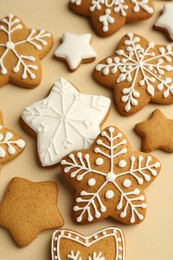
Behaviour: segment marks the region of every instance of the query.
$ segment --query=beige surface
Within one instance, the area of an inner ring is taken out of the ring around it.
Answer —
[[[86,235],[105,227],[115,225],[122,228],[126,237],[126,260],[173,260],[173,179],[173,154],[169,154],[162,151],[152,152],[162,161],[162,170],[159,176],[151,186],[146,191],[148,206],[146,219],[140,225],[134,226],[127,226],[121,225],[110,219],[88,226],[79,226],[73,223],[71,216],[73,190],[65,181],[57,166],[51,169],[44,169],[38,166],[35,156],[36,144],[36,139],[31,136],[21,128],[18,121],[20,114],[26,106],[46,96],[53,83],[61,76],[74,83],[81,92],[86,93],[101,94],[113,99],[113,93],[110,89],[104,88],[97,84],[91,77],[91,73],[97,61],[112,53],[119,39],[127,32],[132,31],[136,33],[140,33],[145,37],[158,43],[168,43],[164,34],[160,32],[153,30],[152,26],[162,7],[163,3],[162,1],[155,2],[156,12],[153,18],[147,21],[132,25],[127,25],[110,38],[102,39],[95,35],[86,19],[78,16],[69,11],[67,7],[67,1],[63,0],[32,0],[28,1],[20,0],[0,0],[0,16],[2,17],[10,13],[14,13],[20,17],[28,27],[44,28],[53,33],[55,43],[49,55],[42,61],[43,73],[43,78],[40,86],[32,90],[23,89],[11,84],[6,85],[0,89],[0,108],[3,113],[5,126],[17,131],[25,138],[27,147],[23,154],[13,161],[2,167],[0,178],[0,200],[2,198],[8,183],[15,176],[20,176],[34,181],[55,180],[59,183],[59,207],[65,219],[65,227],[77,230]],[[97,52],[98,57],[95,63],[83,65],[74,73],[69,73],[66,68],[63,62],[56,61],[52,57],[53,53],[56,48],[62,34],[65,31],[80,33],[90,32],[93,36],[93,46]],[[17,247],[6,230],[0,228],[0,258],[11,260],[45,260],[50,259],[50,242],[52,231],[48,231],[43,233],[33,242],[28,247],[21,249]],[[173,118],[173,105],[167,106],[162,106],[150,104],[138,113],[130,117],[125,118],[119,115],[115,109],[113,102],[111,112],[104,126],[115,125],[122,129],[133,145],[134,149],[140,150],[141,139],[134,133],[133,128],[134,124],[140,121],[145,120],[156,107],[159,107],[168,117]]]

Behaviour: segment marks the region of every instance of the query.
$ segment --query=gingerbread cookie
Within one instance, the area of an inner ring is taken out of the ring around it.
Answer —
[[[0,114],[0,165],[4,164],[12,160],[16,157],[24,150],[25,146],[25,141],[17,134],[13,131],[3,126],[3,119],[1,111]]]
[[[152,42],[149,42],[142,37],[129,32],[121,40],[114,54],[104,59],[96,66],[93,74],[95,79],[103,85],[114,88],[115,101],[118,109],[121,114],[127,116],[135,113],[141,109],[150,102],[162,104],[168,104],[173,103],[173,82],[172,78],[173,72],[173,48],[169,45],[156,45]]]
[[[70,8],[77,13],[86,16],[90,17],[93,26],[95,30],[100,36],[105,37],[111,35],[121,28],[126,22],[135,22],[148,19],[153,15],[154,11],[152,0],[145,0],[147,1],[139,0],[129,0],[125,1],[117,0],[118,1],[112,0],[70,0]]]
[[[42,231],[54,228],[62,227],[64,223],[63,219],[57,207],[57,203],[58,193],[57,186],[55,182],[40,182],[34,183],[28,180],[21,178],[16,177],[11,180],[7,189],[5,196],[3,200],[0,204],[0,225],[8,230],[11,234],[18,246],[22,247],[26,246],[32,242],[38,235]]]
[[[173,8],[173,4],[171,3],[166,3],[164,6],[161,16],[158,18],[154,25],[154,28],[158,30],[162,31],[166,33],[170,41],[173,41],[173,25],[172,20]]]
[[[69,259],[74,260],[85,260],[83,259],[90,260],[125,260],[125,242],[123,233],[120,228],[110,227],[101,230],[90,236],[84,236],[77,232],[67,229],[63,229],[55,231],[52,237],[51,251],[52,255],[52,260],[65,260]]]
[[[79,150],[68,155],[61,162],[62,172],[69,183],[77,190],[73,210],[74,219],[80,224],[93,223],[104,219],[110,216],[115,219],[126,224],[135,224],[139,223],[144,219],[146,212],[146,200],[144,190],[157,176],[160,170],[160,162],[154,156],[140,152],[133,151],[125,135],[116,127],[108,127],[100,133],[90,149],[86,150]]]
[[[23,23],[20,19],[12,14],[11,14],[3,18],[0,22],[0,86],[4,85],[10,81],[14,83],[23,87],[30,88],[36,87],[40,83],[42,74],[41,69],[41,65],[40,60],[48,53],[51,48],[53,44],[53,39],[52,35],[44,30],[28,29]]]
[[[61,45],[58,47],[54,53],[54,55],[58,60],[62,60],[66,62],[70,71],[74,71],[79,67],[81,63],[89,63],[95,60],[96,56],[96,54],[90,44],[91,42],[91,36],[90,34],[86,34],[78,35],[71,33],[67,32],[63,34],[62,41]]]
[[[141,150],[145,152],[150,152],[157,149],[161,149],[166,151],[169,152],[173,152],[173,140],[172,136],[173,130],[173,120],[169,119],[167,119],[163,113],[158,109],[156,109],[151,115],[149,119],[146,121],[144,121],[135,125],[135,130],[142,138],[142,148]]]
[[[101,96],[83,94],[79,93],[77,89],[69,82],[62,78],[61,78],[55,82],[47,98],[33,104],[25,109],[21,116],[22,120],[26,126],[33,130],[38,136],[38,153],[42,166],[48,166],[56,164],[66,155],[72,151],[78,149],[82,149],[89,148],[93,141],[100,131],[100,127],[109,113],[111,99]]]

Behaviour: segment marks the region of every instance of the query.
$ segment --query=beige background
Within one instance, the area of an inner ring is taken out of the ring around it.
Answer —
[[[92,79],[91,73],[97,61],[105,57],[113,52],[120,38],[126,33],[131,31],[141,34],[145,37],[158,43],[168,43],[167,39],[163,33],[153,30],[152,26],[163,5],[162,1],[154,2],[156,10],[155,15],[150,20],[143,22],[125,26],[111,37],[104,39],[99,38],[94,32],[85,18],[76,15],[68,10],[67,5],[68,1],[62,0],[31,0],[27,1],[21,0],[0,0],[0,18],[12,12],[21,18],[28,27],[44,28],[52,33],[55,39],[55,43],[49,55],[42,60],[43,76],[40,86],[32,90],[23,89],[11,84],[6,85],[0,89],[0,108],[3,113],[5,125],[21,134],[26,140],[26,150],[18,158],[2,167],[0,178],[0,199],[2,199],[8,183],[14,176],[20,176],[34,181],[55,180],[59,183],[59,207],[65,219],[65,227],[77,230],[87,235],[102,228],[114,225],[122,228],[125,234],[126,240],[126,260],[173,260],[173,159],[173,154],[169,154],[162,151],[156,151],[152,153],[162,161],[162,170],[159,176],[151,186],[146,191],[148,206],[146,219],[140,225],[132,226],[121,225],[110,219],[88,226],[79,226],[73,223],[71,216],[72,202],[72,196],[74,192],[66,182],[57,166],[51,169],[44,169],[39,166],[35,157],[36,143],[36,139],[23,130],[19,124],[19,117],[24,108],[30,104],[45,97],[55,80],[62,76],[75,84],[80,91],[84,93],[101,94],[111,98],[113,101],[113,93],[110,89],[102,87]],[[90,32],[93,36],[93,46],[97,52],[98,57],[95,63],[83,65],[74,73],[69,73],[66,68],[63,62],[56,61],[52,58],[61,36],[66,31],[77,33],[83,33]],[[52,231],[43,232],[38,238],[25,248],[21,249],[17,247],[6,230],[0,228],[0,258],[11,260],[46,260],[50,259],[50,243]],[[140,150],[141,139],[132,131],[135,123],[147,119],[151,112],[158,106],[169,118],[173,117],[173,105],[166,106],[162,106],[150,104],[138,113],[130,117],[124,118],[118,114],[113,102],[111,112],[104,126],[113,125],[117,126],[123,130],[133,145],[134,149]]]

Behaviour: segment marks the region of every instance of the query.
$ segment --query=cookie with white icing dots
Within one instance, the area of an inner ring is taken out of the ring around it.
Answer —
[[[10,81],[16,84],[26,88],[31,88],[35,87],[40,83],[42,75],[40,59],[47,55],[53,44],[53,39],[52,35],[44,30],[28,29],[20,19],[12,14],[11,14],[3,18],[0,22],[0,87],[6,84]]]
[[[87,94],[82,94],[69,82],[62,78],[61,78],[55,82],[47,98],[44,99],[33,104],[25,109],[21,116],[24,126],[33,130],[37,135],[37,141],[38,153],[42,166],[48,166],[56,164],[67,154],[74,150],[89,148],[100,131],[100,127],[103,123],[109,113],[111,100],[107,97]]]
[[[150,102],[161,104],[169,104],[173,103],[173,80],[172,76],[173,72],[173,49],[171,45],[157,45],[153,42],[149,42],[144,38],[138,35],[131,33],[129,33],[121,39],[117,48],[113,54],[99,62],[93,73],[95,79],[103,85],[113,88],[116,106],[121,114],[127,116],[135,113],[141,109]]]
[[[71,185],[76,189],[76,193],[74,202],[73,213],[74,218],[78,224],[84,224],[93,223],[104,219],[110,217],[120,222],[127,224],[137,224],[144,220],[146,213],[146,199],[144,191],[152,182],[160,172],[160,163],[157,158],[149,154],[132,150],[131,146],[126,137],[117,127],[108,127],[101,132],[98,136],[90,149],[76,151],[65,157],[61,162],[62,171],[64,176]]]
[[[117,0],[70,0],[70,8],[77,13],[85,16],[90,17],[93,26],[98,35],[105,37],[111,35],[121,28],[126,22],[136,22],[150,18],[153,15],[154,11],[152,0],[127,0],[125,1]]]
[[[64,260],[68,259],[75,260],[125,260],[125,241],[123,233],[121,229],[113,227],[109,227],[101,230],[89,236],[84,236],[77,232],[67,229],[63,229],[55,231],[52,237],[51,250],[52,256],[52,260]]]
[[[79,35],[67,32],[63,34],[62,41],[61,45],[58,47],[54,53],[55,58],[66,62],[70,71],[74,71],[79,67],[81,63],[89,63],[95,60],[96,56],[96,53],[90,44],[91,42],[91,34],[85,34]]]
[[[14,131],[4,127],[3,124],[3,119],[1,111],[0,114],[0,166],[12,160],[16,157],[24,150],[25,146],[25,141],[16,133]]]

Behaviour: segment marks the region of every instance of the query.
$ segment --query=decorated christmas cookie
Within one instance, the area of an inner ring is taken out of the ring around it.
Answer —
[[[16,157],[24,150],[25,146],[25,141],[17,134],[13,131],[3,126],[3,119],[1,111],[0,113],[0,165],[7,163],[7,162],[12,160]]]
[[[104,219],[110,216],[115,219],[126,224],[136,224],[141,222],[144,218],[146,214],[146,209],[147,205],[144,190],[157,176],[160,170],[160,162],[154,156],[140,152],[133,151],[125,135],[116,127],[108,127],[100,133],[90,149],[86,150],[79,150],[68,155],[61,162],[62,172],[69,183],[76,189],[76,193],[73,210],[73,214],[76,222],[80,224],[93,223]]]
[[[58,47],[54,53],[54,56],[59,60],[67,61],[66,62],[70,70],[70,71],[74,71],[78,68],[81,63],[89,63],[95,60],[96,56],[96,54],[90,44],[91,42],[91,36],[90,34],[86,34],[78,35],[67,32],[63,34],[62,42],[60,46]]]
[[[51,248],[52,256],[52,260],[65,260],[69,259],[74,260],[125,260],[125,244],[124,237],[122,231],[118,228],[113,227],[109,227],[99,231],[94,234],[90,236],[84,236],[77,232],[70,230],[64,229],[55,231],[52,237],[52,244]]]
[[[110,99],[102,96],[82,94],[70,83],[61,77],[59,80],[55,82],[47,98],[33,104],[25,109],[21,116],[22,119],[26,126],[33,130],[38,136],[38,152],[41,163],[44,166],[54,165],[59,162],[62,158],[73,150],[89,148],[93,141],[100,131],[100,126],[106,118],[109,112],[110,106]]]
[[[0,86],[4,85],[10,81],[20,86],[28,88],[32,88],[36,86],[40,83],[42,74],[41,69],[41,65],[40,60],[48,53],[51,48],[53,44],[53,38],[50,33],[49,33],[44,30],[28,29],[19,18],[11,14],[4,18],[0,22]]]
[[[173,10],[173,4],[171,3],[166,3],[164,6],[161,16],[158,18],[154,25],[154,28],[165,32],[170,40],[171,41],[173,41],[173,24],[172,20]]]
[[[11,180],[8,187],[4,198],[2,202],[0,202],[0,225],[10,231],[11,234],[16,243],[21,247],[27,246],[30,243],[37,237],[39,233],[45,230],[61,227],[63,226],[64,222],[60,213],[57,207],[57,203],[58,193],[57,186],[55,182],[40,182],[34,183],[28,180],[21,178],[16,177]]]
[[[135,22],[147,19],[153,15],[154,11],[153,7],[152,0],[108,0],[70,0],[70,8],[77,13],[86,16],[90,17],[93,26],[95,30],[100,36],[105,37],[111,35],[121,28],[126,22]]]
[[[155,45],[154,42],[149,42],[141,36],[135,35],[132,33],[127,33],[121,40],[114,54],[99,62],[94,71],[94,76],[97,81],[106,86],[111,87],[114,89],[115,102],[120,113],[126,116],[137,112],[150,102],[162,104],[168,104],[173,103],[173,81],[172,77],[173,73],[173,48],[169,45]]]

